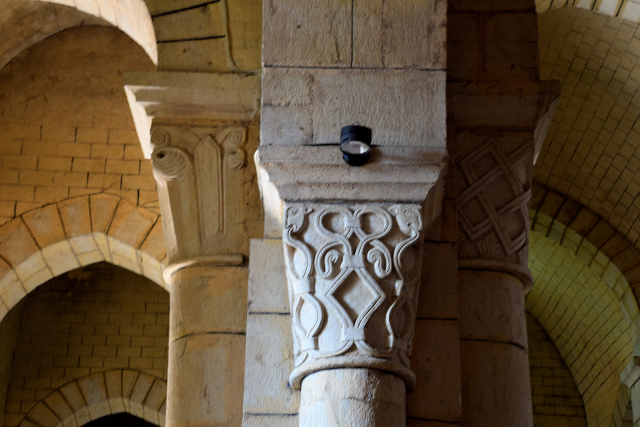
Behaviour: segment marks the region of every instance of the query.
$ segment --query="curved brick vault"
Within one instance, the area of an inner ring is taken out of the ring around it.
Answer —
[[[115,370],[93,374],[68,383],[47,395],[30,410],[18,426],[23,427],[80,427],[88,422],[111,414],[128,413],[160,426],[165,426],[166,381],[158,378],[132,370]]]
[[[639,288],[640,252],[610,225],[587,208],[557,192],[534,184],[531,203],[531,231],[529,265],[536,281],[526,300],[527,311],[534,316],[550,337],[567,365],[582,396],[589,426],[608,426],[613,418],[620,396],[627,396],[619,377],[634,357],[633,346],[640,336],[640,314],[635,293]]]
[[[536,11],[539,13],[558,8],[567,7],[573,7],[590,10],[608,16],[617,17],[635,22],[640,22],[640,2],[633,0],[536,0]]]
[[[640,149],[640,130],[638,126],[640,115],[640,38],[639,24],[587,10],[564,8],[539,15],[540,47],[540,75],[542,79],[554,79],[562,82],[560,99],[538,161],[534,168],[534,180],[571,198],[586,206],[609,223],[633,245],[640,241]]]
[[[162,278],[162,262],[166,253],[162,225],[158,215],[114,196],[105,194],[98,194],[73,198],[38,208],[25,213],[0,227],[0,321],[11,308],[32,290],[54,277],[74,269],[97,262],[106,261],[142,275],[168,289]]]
[[[0,24],[6,36],[0,42],[0,69],[22,51],[34,44],[65,29],[80,25],[111,25],[121,30],[142,47],[154,63],[158,63],[158,51],[154,29],[151,17],[144,0],[128,0],[124,2],[115,0],[0,0]]]

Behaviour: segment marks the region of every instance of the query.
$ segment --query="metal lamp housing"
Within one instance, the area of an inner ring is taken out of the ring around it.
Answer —
[[[362,166],[367,163],[370,157],[372,134],[372,129],[362,126],[353,125],[351,126],[344,126],[341,130],[340,148],[342,152],[344,161],[351,166]]]

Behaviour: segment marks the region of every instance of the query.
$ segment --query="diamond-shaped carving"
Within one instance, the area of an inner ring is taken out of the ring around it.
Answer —
[[[345,274],[341,274],[333,285],[326,294],[327,298],[341,314],[345,322],[345,327],[358,326],[362,326],[364,319],[369,317],[370,313],[376,309],[385,297],[384,293],[375,282],[372,284],[362,279],[354,270],[348,269]]]
[[[523,145],[508,156],[505,156],[489,142],[484,144],[461,160],[458,165],[462,174],[468,185],[458,196],[459,220],[464,233],[471,242],[477,242],[486,237],[487,232],[492,231],[505,254],[509,256],[516,252],[526,243],[528,237],[527,222],[527,204],[530,197],[530,190],[524,188],[513,169],[513,165],[523,160],[530,154],[528,144]],[[499,198],[494,195],[498,186],[501,190]]]

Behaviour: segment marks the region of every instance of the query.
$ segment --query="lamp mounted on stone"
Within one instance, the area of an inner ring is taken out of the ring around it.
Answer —
[[[371,148],[372,132],[370,128],[354,124],[350,126],[346,126],[341,129],[340,150],[342,151],[344,161],[351,166],[362,166],[367,163],[370,157]]]

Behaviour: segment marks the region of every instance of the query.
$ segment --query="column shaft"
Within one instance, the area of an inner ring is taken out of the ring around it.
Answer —
[[[316,372],[303,379],[300,410],[300,426],[309,427],[404,427],[406,423],[405,385],[403,380],[397,376],[372,369],[335,369]]]
[[[513,427],[533,427],[533,421],[527,349],[526,321],[524,302],[524,287],[521,281],[506,273],[486,271],[460,270],[459,278],[460,308],[461,357],[462,365],[462,391],[463,425],[467,427]]]
[[[171,277],[172,290],[171,299],[169,359],[167,401],[167,427],[198,427],[239,426],[242,420],[246,311],[246,291],[247,273],[245,268],[196,266],[179,270]]]

